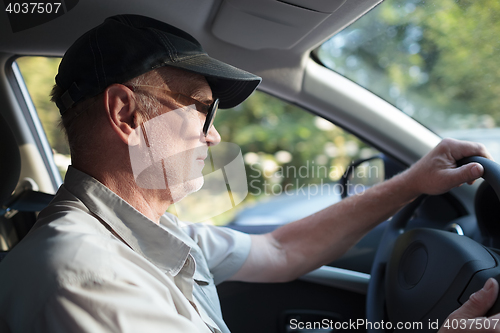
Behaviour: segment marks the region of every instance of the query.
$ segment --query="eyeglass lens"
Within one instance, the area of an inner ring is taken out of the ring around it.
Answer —
[[[203,128],[203,132],[205,137],[207,136],[209,130],[213,124],[214,119],[218,109],[219,99],[217,99],[219,98],[215,99],[213,103],[210,105]]]

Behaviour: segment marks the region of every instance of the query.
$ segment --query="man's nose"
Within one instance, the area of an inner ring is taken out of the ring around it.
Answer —
[[[220,143],[221,139],[220,135],[216,129],[215,126],[212,125],[209,129],[205,138],[205,140],[209,146],[214,146]]]

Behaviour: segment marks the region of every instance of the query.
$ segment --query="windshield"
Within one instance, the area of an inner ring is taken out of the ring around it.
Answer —
[[[498,65],[500,52],[500,14],[500,0],[474,0],[386,0],[347,28],[320,46],[316,51],[319,60],[326,66],[350,79],[386,100],[439,135],[483,142],[500,157],[500,92],[500,69]]]

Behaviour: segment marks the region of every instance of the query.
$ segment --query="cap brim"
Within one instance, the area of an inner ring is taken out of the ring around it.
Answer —
[[[168,66],[176,67],[205,76],[212,90],[213,97],[219,98],[219,108],[225,109],[237,106],[250,96],[263,79],[255,75],[232,66],[203,54],[188,58],[183,59],[174,63],[169,63]]]

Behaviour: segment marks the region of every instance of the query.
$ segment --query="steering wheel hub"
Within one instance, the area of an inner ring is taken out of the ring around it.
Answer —
[[[421,279],[425,272],[426,266],[427,268],[428,256],[427,251],[424,245],[420,243],[415,243],[409,246],[403,255],[401,260],[399,274],[399,284],[402,289],[410,289],[417,285]]]
[[[491,253],[485,248],[471,239],[449,232],[432,229],[413,229],[403,234],[397,239],[386,270],[386,297],[387,311],[389,319],[394,322],[402,321],[411,322],[417,321],[424,322],[437,319],[444,320],[450,313],[462,304],[458,301],[475,273],[496,266],[496,262]]]

